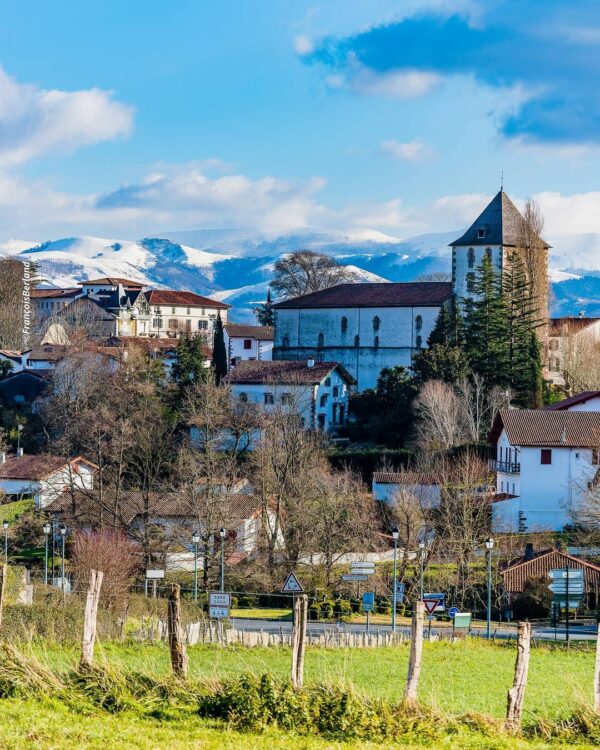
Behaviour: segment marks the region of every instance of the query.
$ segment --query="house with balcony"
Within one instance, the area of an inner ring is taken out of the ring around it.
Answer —
[[[583,496],[599,480],[600,412],[590,411],[554,410],[501,410],[496,416],[489,438],[495,450],[495,457],[490,460],[490,467],[496,474],[496,493],[492,507],[492,530],[496,533],[559,531],[573,522]]]
[[[183,335],[201,335],[211,346],[217,318],[219,314],[224,325],[227,321],[227,313],[231,305],[187,291],[152,289],[144,293],[151,310],[151,317],[149,331],[150,336],[177,338]]]

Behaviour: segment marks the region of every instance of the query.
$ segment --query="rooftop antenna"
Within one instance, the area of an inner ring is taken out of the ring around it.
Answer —
[[[501,170],[501,184],[500,191],[503,192],[503,170]]]

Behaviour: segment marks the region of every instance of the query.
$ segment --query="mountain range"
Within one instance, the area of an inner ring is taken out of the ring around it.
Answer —
[[[448,243],[460,235],[460,230],[401,239],[373,230],[339,231],[314,231],[265,234],[250,230],[204,230],[167,232],[161,236],[132,241],[85,236],[65,238],[36,244],[11,240],[0,245],[0,253],[36,262],[45,284],[55,286],[75,286],[79,281],[102,276],[127,277],[157,287],[184,289],[221,300],[233,305],[230,318],[249,323],[255,318],[251,310],[265,298],[275,261],[284,254],[300,249],[310,249],[328,253],[353,270],[358,282],[413,281],[425,277],[441,279],[451,273],[451,257]],[[552,284],[552,316],[577,315],[582,309],[587,316],[600,316],[600,269],[593,266],[598,240],[587,235],[560,237],[560,251],[552,250],[550,279]]]

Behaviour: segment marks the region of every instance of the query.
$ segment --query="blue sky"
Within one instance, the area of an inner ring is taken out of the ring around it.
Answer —
[[[506,189],[518,200],[534,194],[542,205],[550,234],[600,231],[598,181],[600,146],[600,8],[593,2],[473,0],[368,1],[238,0],[125,3],[109,0],[80,3],[3,0],[0,11],[0,216],[4,229],[0,239],[39,240],[78,233],[133,238],[169,230],[202,227],[251,227],[271,231],[318,227],[378,230],[399,237],[463,227],[498,188],[503,169]]]

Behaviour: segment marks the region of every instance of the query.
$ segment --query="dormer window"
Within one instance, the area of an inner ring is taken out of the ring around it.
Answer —
[[[486,237],[486,230],[484,229],[478,229],[477,231],[477,235],[478,239],[482,239]]]

